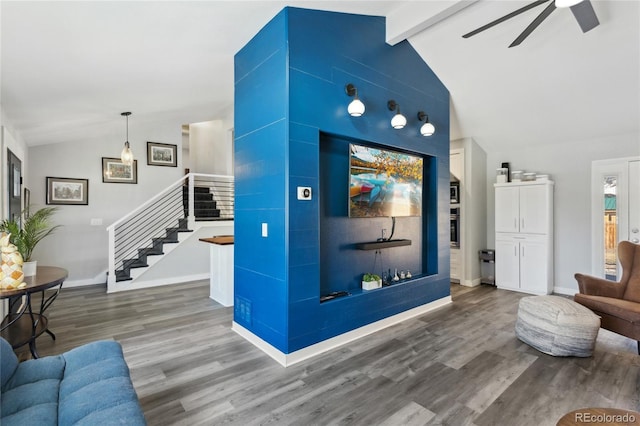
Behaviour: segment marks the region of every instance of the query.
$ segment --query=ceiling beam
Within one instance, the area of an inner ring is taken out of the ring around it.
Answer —
[[[454,1],[417,1],[403,2],[403,4],[389,12],[386,17],[386,42],[392,46],[419,33],[438,23],[465,8],[475,3],[480,0],[456,0]]]

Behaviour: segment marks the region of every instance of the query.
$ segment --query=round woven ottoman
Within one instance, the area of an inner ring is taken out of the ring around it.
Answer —
[[[554,356],[564,356],[587,357],[592,356],[596,338],[600,327],[600,317],[595,314],[587,308],[567,298],[547,295],[543,296],[531,296],[522,298],[519,303],[516,325],[515,329],[517,338],[542,352]]]

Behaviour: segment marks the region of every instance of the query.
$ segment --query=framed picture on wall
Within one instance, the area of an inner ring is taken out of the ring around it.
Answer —
[[[147,142],[147,164],[149,165],[160,166],[177,167],[177,145],[167,144],[152,142]]]
[[[89,180],[87,179],[66,178],[58,177],[46,177],[46,204],[59,205],[88,205],[88,190]]]
[[[102,175],[104,183],[122,183],[137,184],[137,160],[134,160],[132,165],[129,166],[124,164],[120,158],[114,158],[102,157]]]

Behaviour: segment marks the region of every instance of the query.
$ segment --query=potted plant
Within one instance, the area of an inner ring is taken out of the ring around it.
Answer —
[[[382,287],[382,281],[379,275],[374,274],[370,273],[366,273],[363,275],[362,282],[362,286],[363,290],[368,290],[380,288]]]
[[[38,243],[57,229],[61,225],[51,225],[51,218],[58,209],[54,207],[46,207],[39,210],[25,218],[22,226],[15,220],[11,220],[7,219],[0,223],[0,232],[5,232],[10,234],[10,242],[16,246],[24,261],[23,268],[23,272],[24,276],[30,276],[35,275],[36,267],[36,261],[31,260],[33,251]]]

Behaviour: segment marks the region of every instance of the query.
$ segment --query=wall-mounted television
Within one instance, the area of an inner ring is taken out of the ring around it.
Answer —
[[[350,160],[349,217],[388,217],[421,216],[422,208],[423,172],[423,157],[386,149],[355,144],[350,144]]]

